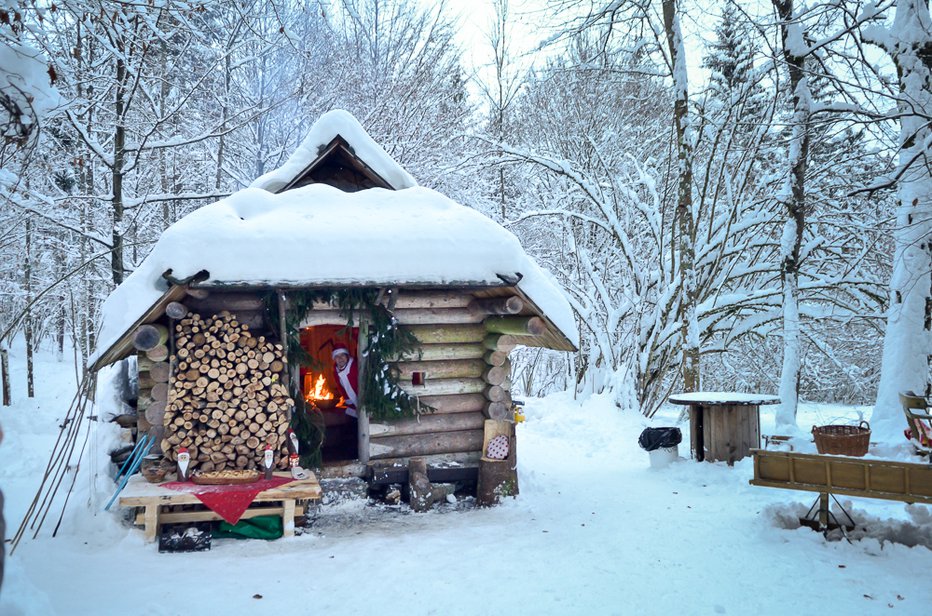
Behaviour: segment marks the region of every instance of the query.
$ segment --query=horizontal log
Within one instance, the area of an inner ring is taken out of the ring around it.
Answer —
[[[503,297],[483,299],[476,299],[470,305],[469,309],[475,313],[479,314],[483,313],[495,315],[515,315],[520,313],[524,308],[524,302],[519,296],[511,296],[509,297]]]
[[[483,358],[486,363],[492,366],[503,366],[508,358],[508,353],[504,351],[492,350],[484,352]]]
[[[417,308],[465,308],[473,301],[473,296],[467,292],[457,291],[403,291],[399,292],[394,301],[394,308],[398,309]]]
[[[148,372],[151,368],[156,363],[146,357],[144,351],[138,351],[136,358],[137,364],[137,372]]]
[[[481,378],[488,367],[482,359],[466,359],[461,360],[414,361],[391,364],[399,381],[411,381],[414,372],[426,373],[426,379],[465,378]]]
[[[393,313],[399,323],[403,325],[442,324],[473,324],[483,322],[487,315],[483,313],[475,313],[465,308],[416,308],[406,309],[396,308]]]
[[[484,392],[486,399],[492,402],[504,402],[507,396],[507,392],[502,387],[497,385],[489,386],[484,390]]]
[[[168,328],[160,324],[147,324],[139,326],[134,334],[133,341],[133,347],[140,351],[148,351],[160,345],[163,345],[168,339]]]
[[[488,385],[479,378],[461,378],[459,379],[428,379],[425,384],[416,386],[403,382],[400,383],[401,388],[411,395],[424,396],[482,393]]]
[[[164,344],[160,344],[146,351],[146,357],[154,362],[162,362],[168,359],[169,354],[168,347]]]
[[[197,299],[205,299],[210,296],[211,293],[210,290],[203,288],[198,288],[186,287],[185,290],[187,297]]]
[[[137,380],[139,388],[152,390],[151,389],[156,382],[148,371],[144,372],[139,372]]]
[[[151,392],[151,396],[153,400],[163,401],[167,400],[169,388],[167,383],[156,383],[152,388]]]
[[[467,359],[478,359],[483,357],[487,350],[480,344],[472,343],[474,344],[426,344],[418,346],[415,350],[400,358],[412,361],[429,361],[444,360]]]
[[[484,433],[482,429],[425,434],[419,434],[370,438],[369,449],[370,459],[378,459],[392,457],[425,456],[437,454],[481,451]]]
[[[489,367],[483,372],[482,377],[485,382],[491,385],[500,385],[506,381],[510,376],[510,366],[492,366],[494,367]]]
[[[370,439],[375,439],[391,436],[448,432],[483,428],[485,418],[482,412],[470,412],[468,413],[422,415],[416,418],[408,418],[386,422],[378,422],[370,419]]]
[[[242,311],[253,312],[264,310],[263,300],[257,294],[243,293],[226,293],[214,292],[204,299],[190,299],[186,301],[190,311],[206,315],[216,314],[224,309],[234,314]]]
[[[518,344],[514,336],[494,333],[488,335],[483,338],[483,344],[486,349],[508,353],[514,349]]]
[[[539,317],[509,316],[493,316],[488,318],[483,322],[488,331],[494,333],[518,335],[527,335],[538,336],[543,334],[547,331],[546,323]]]
[[[438,454],[421,456],[427,463],[428,467],[454,465],[465,467],[478,467],[481,454],[481,442],[479,447],[476,451],[455,453]],[[402,457],[383,457],[378,460],[378,466],[406,466],[408,458]]]
[[[513,420],[512,408],[510,403],[502,401],[503,402],[488,402],[483,411],[483,415],[488,418],[496,420]]]
[[[152,364],[149,370],[149,374],[153,381],[160,383],[168,382],[170,369],[168,362],[157,362]]]
[[[435,409],[434,414],[455,413],[481,411],[486,406],[487,401],[482,393],[475,393],[473,394],[460,394],[425,396],[420,396],[419,399],[421,404]]]
[[[475,314],[464,308],[458,309],[396,309],[392,313],[400,325],[446,325],[475,324],[482,323],[487,316],[485,313]],[[348,318],[335,309],[324,309],[309,311],[302,320],[300,326],[305,327],[329,324],[346,324]]]
[[[166,315],[173,319],[178,320],[184,318],[187,314],[189,310],[188,310],[187,306],[179,302],[170,302],[166,307],[165,311]]]
[[[146,420],[154,426],[160,426],[163,424],[166,408],[166,402],[162,400],[157,400],[152,402],[145,411]]]
[[[343,315],[337,310],[312,310],[304,316],[299,325],[300,328],[317,326],[322,325],[347,325],[347,317]],[[354,315],[354,326],[358,326],[358,320],[359,316],[358,313]]]
[[[405,328],[411,332],[418,341],[425,344],[452,343],[473,343],[483,341],[487,334],[484,324],[464,324],[462,325],[416,325]]]

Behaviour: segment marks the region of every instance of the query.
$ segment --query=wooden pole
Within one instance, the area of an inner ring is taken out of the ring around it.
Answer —
[[[284,357],[287,358],[289,345],[286,318],[287,311],[286,306],[287,299],[283,290],[277,290],[279,321],[280,328],[279,335],[284,351]],[[281,383],[285,386],[286,390],[290,392],[290,384],[293,371],[298,367],[289,365],[288,369],[284,372]],[[292,411],[290,407],[287,411],[287,417],[290,422],[292,415]]]
[[[2,380],[2,402],[3,406],[11,406],[11,391],[9,373],[9,368],[8,351],[5,347],[0,350],[0,380]]]
[[[359,321],[359,329],[357,355],[358,366],[357,403],[358,418],[357,423],[357,455],[360,463],[368,463],[370,458],[370,434],[369,417],[365,406],[364,389],[363,384],[366,377],[367,363],[364,359],[367,349],[369,330],[369,323],[368,316],[361,315]]]

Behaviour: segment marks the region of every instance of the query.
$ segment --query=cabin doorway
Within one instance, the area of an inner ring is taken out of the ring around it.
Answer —
[[[345,325],[316,325],[301,329],[301,345],[308,356],[300,369],[300,381],[306,408],[312,422],[322,433],[320,453],[322,464],[330,465],[358,460],[358,420],[348,410],[348,404],[335,370],[334,351],[340,347],[348,349],[353,362],[357,361],[358,349],[358,328],[351,328]]]

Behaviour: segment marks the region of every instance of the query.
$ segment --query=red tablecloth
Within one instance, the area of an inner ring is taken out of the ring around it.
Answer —
[[[230,524],[236,524],[258,494],[263,491],[275,488],[295,480],[287,477],[274,477],[268,480],[263,479],[252,483],[229,485],[200,485],[189,482],[172,482],[161,484],[162,487],[181,492],[191,493],[207,507],[219,515]]]

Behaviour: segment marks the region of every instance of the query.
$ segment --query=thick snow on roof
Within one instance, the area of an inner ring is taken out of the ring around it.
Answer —
[[[396,190],[418,186],[417,182],[372,139],[354,116],[343,110],[334,110],[324,114],[314,123],[304,141],[281,167],[263,175],[253,181],[250,187],[276,192],[292,181],[311,163],[318,158],[320,148],[327,145],[338,135],[345,139],[357,157],[364,162]]]
[[[184,279],[206,269],[211,277],[203,284],[222,283],[341,286],[480,284],[502,284],[497,274],[523,276],[517,285],[576,347],[579,342],[572,311],[558,284],[527,255],[515,236],[485,216],[430,189],[418,187],[399,191],[372,189],[349,194],[324,184],[314,184],[276,194],[250,187],[191,213],[167,229],[143,263],[104,302],[97,352],[90,358],[90,365],[112,345],[160,298],[167,288],[162,275],[169,268],[176,279]]]

